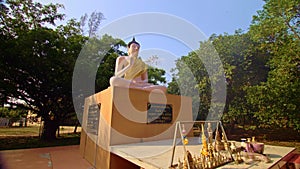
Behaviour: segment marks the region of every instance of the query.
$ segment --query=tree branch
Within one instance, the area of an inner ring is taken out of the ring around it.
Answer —
[[[286,25],[289,27],[294,34],[295,37],[299,40],[300,40],[300,36],[298,35],[296,30],[291,26],[287,20],[285,20]]]

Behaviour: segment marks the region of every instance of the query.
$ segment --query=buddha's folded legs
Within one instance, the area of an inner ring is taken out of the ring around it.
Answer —
[[[129,87],[131,83],[131,81],[129,80],[127,80],[123,78],[113,76],[113,77],[110,78],[110,86],[126,87],[129,88]]]
[[[153,92],[151,91],[156,92],[161,92],[166,93],[167,92],[167,88],[165,86],[155,85],[151,84],[153,85],[146,86],[141,89],[149,91]]]
[[[154,85],[149,83],[141,82],[135,82],[131,80],[123,79],[125,78],[115,77],[115,76],[110,78],[110,84],[111,86],[115,86],[129,88],[134,88],[154,92],[161,92],[166,93],[167,89],[165,86],[158,85]]]

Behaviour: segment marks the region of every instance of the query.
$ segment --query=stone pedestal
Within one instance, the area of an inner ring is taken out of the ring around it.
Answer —
[[[85,99],[85,103],[83,116],[80,146],[80,151],[81,155],[98,169],[127,168],[139,168],[139,167],[122,158],[119,157],[110,152],[110,146],[116,145],[154,141],[166,139],[173,139],[176,121],[192,121],[192,99],[188,97],[167,94],[156,92],[152,92],[136,89],[132,89],[116,87],[111,87]],[[193,126],[185,126],[187,130]]]

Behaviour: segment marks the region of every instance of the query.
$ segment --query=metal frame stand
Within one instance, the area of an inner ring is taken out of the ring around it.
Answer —
[[[171,168],[173,165],[174,158],[175,152],[175,148],[176,150],[177,142],[176,144],[178,129],[180,133],[180,137],[182,144],[184,140],[184,137],[182,131],[182,124],[191,123],[195,124],[196,123],[206,124],[207,123],[216,123],[216,127],[215,131],[218,132],[220,126],[221,130],[222,134],[223,132],[224,138],[227,142],[228,140],[228,138],[227,137],[221,121],[177,121],[176,123],[174,135],[173,139],[172,152],[172,156],[170,164]],[[186,159],[188,159],[187,154],[186,148],[185,144],[183,144],[183,148],[185,153],[184,155]],[[188,167],[188,169],[190,169],[190,167],[189,163],[187,163]],[[216,141],[216,136],[218,135],[215,135],[215,139]],[[230,154],[231,156],[231,153]]]

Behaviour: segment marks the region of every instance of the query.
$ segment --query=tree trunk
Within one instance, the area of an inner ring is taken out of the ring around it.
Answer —
[[[77,129],[79,125],[79,121],[77,121],[73,132],[75,135],[77,133]]]
[[[57,137],[60,137],[60,126],[58,126],[57,131]]]
[[[25,120],[24,127],[27,127],[28,126],[27,122],[28,124],[28,119],[26,115]]]
[[[56,139],[56,132],[58,128],[58,124],[56,120],[52,120],[48,119],[50,120],[45,120],[44,122],[44,126],[42,132],[42,139],[45,140],[50,141]]]

